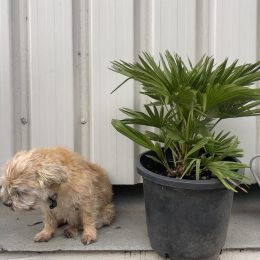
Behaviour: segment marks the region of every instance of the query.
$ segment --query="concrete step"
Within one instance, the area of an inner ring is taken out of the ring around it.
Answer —
[[[141,184],[134,186],[115,187],[115,201],[117,212],[117,216],[113,224],[109,227],[102,228],[99,232],[99,238],[97,242],[87,246],[82,245],[79,237],[75,239],[66,239],[63,235],[63,228],[60,228],[53,239],[47,243],[34,243],[32,239],[36,233],[40,231],[41,227],[41,215],[39,211],[29,212],[12,213],[7,207],[0,206],[0,249],[1,247],[0,259],[17,259],[21,258],[30,259],[77,259],[98,259],[138,259],[145,260],[162,259],[155,253],[151,249],[147,234],[145,218],[145,214],[143,197]],[[233,208],[229,226],[228,235],[224,250],[220,260],[237,259],[235,260],[260,259],[260,189],[256,186],[250,187],[249,194],[240,193],[235,196]]]
[[[33,252],[4,252],[0,254],[0,260],[16,260],[20,259],[27,260],[162,260],[165,258],[162,258],[152,251],[146,251],[116,252],[68,252],[43,252],[39,253]],[[260,251],[250,250],[224,250],[220,256],[219,260],[260,260]]]

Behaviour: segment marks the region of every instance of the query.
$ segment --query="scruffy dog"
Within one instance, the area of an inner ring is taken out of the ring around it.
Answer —
[[[114,207],[112,203],[112,192],[111,185],[107,176],[102,169],[95,165],[86,161],[78,155],[63,148],[42,148],[19,152],[6,164],[3,175],[2,186],[0,196],[4,205],[13,210],[31,210],[37,208],[41,208],[44,214],[44,228],[34,237],[34,241],[39,242],[45,241],[46,242],[52,238],[58,225],[66,222],[68,225],[63,232],[67,238],[72,238],[76,236],[79,229],[83,230],[81,240],[83,244],[89,244],[97,239],[97,229],[105,225],[109,225],[113,219],[114,215]]]

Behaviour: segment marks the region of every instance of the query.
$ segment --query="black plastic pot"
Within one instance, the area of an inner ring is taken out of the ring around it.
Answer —
[[[170,257],[170,259],[179,260],[191,259],[208,260],[218,259],[220,252],[224,245],[226,237],[233,197],[233,192],[226,189],[217,179],[203,180],[198,181],[194,180],[181,180],[159,175],[147,169],[147,165],[154,163],[151,159],[146,156],[147,152],[140,155],[137,161],[137,171],[143,177],[143,181],[147,224],[148,232],[152,248],[162,256]]]

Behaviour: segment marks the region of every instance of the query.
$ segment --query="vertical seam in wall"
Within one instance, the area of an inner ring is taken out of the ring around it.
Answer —
[[[203,34],[202,36],[203,30],[202,24],[203,20],[202,17],[204,14],[200,11],[203,10],[203,2],[199,1],[196,1],[195,6],[196,11],[195,16],[195,30],[196,34],[195,45],[195,63],[198,60],[202,53],[201,54],[201,49],[203,38]]]
[[[134,60],[136,61],[138,60],[138,56],[147,48],[146,44],[148,43],[147,39],[147,35],[151,34],[150,33],[150,26],[149,28],[147,27],[148,23],[148,20],[150,16],[150,6],[147,5],[147,1],[145,0],[141,3],[141,1],[137,0],[135,0],[134,3],[134,12],[133,10],[134,20],[133,18],[134,23],[133,27],[134,33],[133,32],[134,38]],[[134,82],[134,109],[139,110],[141,104],[141,100],[139,94],[138,86],[139,82]],[[136,157],[139,152],[139,148],[137,144],[133,143],[134,147],[134,155],[132,156]],[[134,183],[136,183],[140,182],[140,179],[138,179],[138,175],[134,173]],[[135,125],[136,130],[140,130],[139,126]],[[147,8],[142,8],[144,6]]]
[[[30,82],[31,74],[31,45],[30,37],[31,33],[29,23],[30,25],[29,21],[31,20],[29,5],[30,1],[26,1],[26,16],[27,14],[26,25],[26,60],[27,64],[26,69],[26,102],[27,100],[26,109],[28,119],[27,132],[27,138],[26,142],[27,144],[27,148],[31,148],[31,137],[30,139],[31,133],[31,108],[30,110],[31,104],[31,80]]]
[[[8,33],[9,39],[9,64],[10,68],[9,75],[9,80],[11,88],[11,94],[10,105],[11,111],[10,109],[11,122],[12,136],[11,141],[11,145],[12,149],[11,150],[13,154],[16,150],[16,138],[15,138],[17,130],[15,126],[16,120],[15,98],[14,79],[14,64],[13,60],[14,58],[13,51],[14,53],[13,33],[14,26],[13,17],[13,13],[15,1],[9,1],[8,6],[8,14],[9,35]]]
[[[78,121],[80,114],[79,116],[80,110],[80,106],[79,102],[75,102],[80,98],[80,82],[79,84],[80,78],[79,73],[80,72],[76,71],[76,67],[79,66],[79,62],[77,54],[80,50],[80,39],[78,39],[78,35],[77,31],[80,26],[80,15],[76,15],[76,12],[80,9],[78,8],[79,2],[80,1],[73,1],[71,2],[72,6],[71,10],[72,14],[72,32],[73,40],[72,44],[73,52],[73,104],[73,110],[74,108],[73,114],[74,132],[73,130],[74,140],[74,150],[80,153],[81,151],[80,146],[77,141],[81,142],[81,139],[79,133]],[[77,43],[74,42],[77,41]]]
[[[260,2],[257,0],[256,1],[256,38],[256,60],[258,61],[260,58]],[[255,149],[257,155],[258,154],[260,153],[260,117],[259,115],[256,119],[256,145]],[[260,82],[258,82],[256,86],[258,89],[260,86]],[[258,166],[257,168],[259,169],[260,164],[258,161],[257,166]],[[258,169],[258,173],[259,175],[259,171]]]
[[[256,24],[257,22],[256,29],[257,29],[256,36],[256,60],[258,61],[260,58],[260,1],[258,0],[256,0]]]
[[[217,18],[217,0],[212,0],[209,4],[208,9],[209,7],[209,28],[208,32],[209,31],[208,35],[209,51],[211,54],[212,55],[216,55],[216,42]]]
[[[151,43],[149,44],[151,44],[148,48],[150,47],[150,50],[152,54],[155,54],[155,1],[157,0],[151,0],[151,2],[149,2],[149,17],[147,17],[151,20],[149,21],[151,25],[150,26],[149,30],[150,30],[151,39]]]
[[[93,24],[92,17],[92,13],[93,5],[92,0],[87,0],[88,18],[88,24],[87,26],[88,32],[88,79],[89,86],[88,90],[89,96],[88,102],[89,100],[89,113],[88,111],[89,119],[89,148],[90,146],[89,154],[90,160],[93,160],[94,151],[93,138],[93,117],[92,110],[93,106],[92,104],[93,100],[92,81],[92,64],[93,60],[92,55],[93,55],[92,44],[93,46],[92,39],[93,32],[92,29],[92,22]]]
[[[88,2],[80,0],[81,1],[72,1],[72,17],[73,55],[73,81],[74,89],[73,95],[74,121],[74,149],[85,157],[89,157],[90,147],[89,141],[91,140],[89,131],[90,127],[90,111],[89,113],[90,105],[89,103],[90,99],[89,94],[90,96],[89,63],[89,42],[87,36],[89,30],[88,25]]]
[[[32,14],[31,4],[31,0],[28,0],[28,8],[27,6],[28,16],[28,40],[28,110],[30,121],[30,126],[28,140],[28,144],[31,149],[32,141],[32,98],[32,55],[32,45],[31,47],[32,41],[32,32],[31,21],[32,17],[31,12]]]
[[[119,173],[118,154],[118,148],[119,142],[118,137],[118,133],[116,133],[116,140],[115,151],[116,171],[115,177],[117,177],[118,173]],[[117,2],[115,1],[113,2],[114,6],[114,18],[113,16],[114,21],[113,25],[115,32],[115,39],[117,39],[117,30],[115,29],[117,24],[117,11],[116,13],[117,7]],[[114,48],[113,52],[114,52],[116,58],[118,59],[118,57],[116,45],[116,41],[114,41],[113,48]],[[115,107],[118,108],[118,99],[119,97],[117,91],[115,94]],[[118,118],[118,109],[116,109],[116,118]]]
[[[10,43],[11,50],[11,54],[10,61],[12,65],[12,74],[13,108],[13,128],[14,152],[23,149],[28,149],[30,145],[29,139],[30,133],[30,122],[29,103],[29,74],[28,41],[28,1],[10,1],[11,9],[11,22],[10,29],[11,45]]]
[[[57,12],[57,8],[59,11],[62,7],[60,5],[58,9],[57,7],[58,1],[60,1],[61,0],[57,0],[53,2],[52,10],[53,14],[53,28],[54,26],[53,35],[53,40],[54,58],[54,68],[57,68],[57,58],[56,33],[55,31],[57,27],[57,23],[56,19],[58,18],[56,16]],[[51,133],[55,135],[55,143],[58,143],[58,133],[57,129],[60,122],[57,120],[59,120],[58,115],[58,106],[57,102],[54,102],[54,108],[55,106],[53,113],[57,114],[55,116],[55,133]],[[54,78],[54,83],[53,94],[55,99],[57,100],[58,97],[57,92],[57,75],[55,72],[53,76]],[[61,12],[63,11],[62,9]]]
[[[10,46],[9,53],[9,58],[10,62],[9,64],[10,68],[9,75],[9,80],[11,88],[10,111],[10,115],[13,117],[11,121],[12,136],[10,144],[11,144],[11,152],[14,153],[15,151],[15,138],[14,140],[15,132],[15,126],[14,128],[15,123],[15,119],[14,100],[14,94],[13,67],[13,58],[12,33],[12,29],[13,25],[12,20],[12,10],[11,10],[13,2],[10,1],[8,4],[8,16],[9,34],[8,32]]]
[[[88,4],[90,0],[87,0],[85,4],[85,9],[84,13],[86,16],[86,21],[84,19],[84,22],[86,22],[86,28],[85,27],[86,33],[85,38],[87,46],[86,49],[86,69],[86,85],[87,83],[86,90],[86,95],[85,99],[86,101],[85,103],[86,107],[82,107],[82,110],[85,111],[85,114],[87,122],[86,129],[83,128],[82,132],[83,131],[87,131],[86,137],[85,138],[87,142],[86,152],[86,156],[89,157],[90,154],[91,144],[92,139],[90,138],[91,122],[91,83],[90,79],[91,75],[90,70],[91,66],[90,59],[90,40],[89,40],[91,36],[90,33],[89,22],[90,24],[89,13],[89,4]]]

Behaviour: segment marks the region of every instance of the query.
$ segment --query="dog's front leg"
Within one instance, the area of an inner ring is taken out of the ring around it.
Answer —
[[[84,245],[87,245],[97,240],[97,231],[95,227],[95,221],[93,217],[91,212],[83,209],[82,211],[81,209],[81,219],[83,231],[82,235],[81,240]]]
[[[53,237],[58,224],[57,221],[57,220],[53,214],[48,210],[47,209],[44,213],[44,226],[42,230],[37,234],[35,235],[34,240],[36,242],[46,242],[50,240]]]

